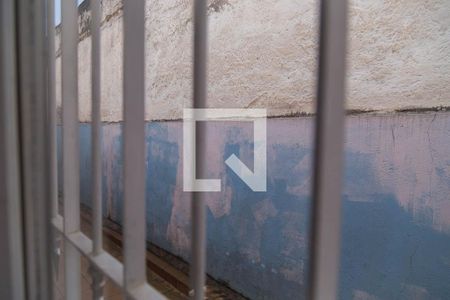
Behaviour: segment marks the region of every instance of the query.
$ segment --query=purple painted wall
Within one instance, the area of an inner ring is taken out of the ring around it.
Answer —
[[[450,112],[433,112],[383,115],[355,115],[347,118],[343,207],[342,250],[340,284],[340,299],[450,299]],[[207,161],[209,168],[208,178],[222,178],[222,193],[208,193],[208,273],[253,299],[304,299],[308,261],[308,234],[310,199],[313,117],[268,119],[268,191],[263,193],[252,192],[222,161],[233,153],[251,168],[253,163],[252,123],[220,122],[209,123]],[[147,130],[148,173],[147,180],[147,208],[148,240],[189,261],[190,221],[190,207],[188,195],[182,191],[182,122],[149,122]],[[104,193],[105,213],[113,220],[121,224],[122,194],[122,141],[120,124],[105,124],[103,128],[104,142]],[[81,143],[82,196],[85,203],[89,202],[90,131],[88,123],[80,127]]]

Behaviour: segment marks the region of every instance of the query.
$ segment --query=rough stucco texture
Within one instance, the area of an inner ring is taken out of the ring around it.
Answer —
[[[309,0],[245,0],[210,0],[209,17],[209,106],[215,108],[228,107],[239,108],[250,107],[267,108],[271,116],[305,112],[313,112],[316,74],[317,26],[317,1]],[[450,2],[446,0],[350,0],[347,109],[391,111],[399,109],[428,108],[450,105]],[[192,91],[192,0],[159,0],[147,1],[146,14],[147,39],[146,82],[147,120],[178,119],[182,116],[182,108],[190,104]],[[120,4],[117,0],[103,1],[104,17],[102,36],[102,80],[103,120],[108,121],[120,121],[122,117],[122,17]],[[90,38],[88,34],[81,34],[79,46],[79,83],[80,119],[88,122],[90,113]],[[80,22],[86,22],[87,18],[83,15]]]

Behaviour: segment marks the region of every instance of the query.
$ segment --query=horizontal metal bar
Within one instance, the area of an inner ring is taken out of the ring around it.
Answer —
[[[63,218],[61,215],[57,214],[53,219],[52,217],[52,224],[58,231],[63,232],[64,229]]]
[[[104,250],[101,254],[95,255],[92,254],[92,240],[90,239],[80,231],[72,233],[67,236],[62,230],[61,232],[60,221],[54,218],[53,223],[54,227],[61,233],[63,238],[70,243],[74,247],[102,272],[105,276],[109,278],[112,282],[120,287],[123,287],[123,265],[115,258],[105,251]]]
[[[311,260],[309,286],[310,299],[317,300],[332,300],[337,298],[337,291],[340,253],[341,225],[341,192],[343,156],[345,111],[344,102],[345,73],[347,0],[322,0],[320,10],[320,32],[319,69],[317,99],[317,109],[313,187],[312,219],[310,251]]]
[[[129,296],[130,296],[134,299],[139,300],[149,299],[156,300],[163,300],[168,299],[162,295],[156,290],[147,283],[144,283],[140,285],[128,290]]]
[[[124,269],[122,263],[107,252],[103,250],[99,255],[94,255],[92,251],[93,244],[92,240],[80,231],[75,232],[65,235],[63,229],[63,219],[59,214],[57,217],[53,218],[52,223],[54,227],[61,233],[63,238],[67,241],[78,251],[92,263],[97,269],[99,271],[116,285],[125,291],[123,273],[124,275]],[[143,283],[128,290],[128,296],[136,300],[145,300],[150,299],[161,300],[166,299],[162,294],[147,283]]]

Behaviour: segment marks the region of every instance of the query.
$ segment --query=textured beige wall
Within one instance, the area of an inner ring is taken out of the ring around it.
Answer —
[[[209,107],[252,108],[268,108],[269,115],[276,116],[313,112],[314,106],[317,36],[317,1],[309,0],[210,0],[209,23],[210,56],[209,61]],[[350,26],[349,39],[347,108],[351,110],[374,111],[392,111],[404,109],[446,107],[450,106],[450,0],[350,0]],[[146,68],[147,118],[153,120],[180,119],[183,106],[188,106],[191,100],[192,40],[192,0],[147,0],[147,53]],[[119,0],[104,1],[104,18],[102,34],[102,72],[103,120],[108,121],[120,121],[122,105],[122,15]],[[82,33],[79,45],[79,84],[80,120],[88,121],[90,113],[90,37]],[[85,13],[81,19],[87,20]],[[58,57],[57,68],[61,64]]]

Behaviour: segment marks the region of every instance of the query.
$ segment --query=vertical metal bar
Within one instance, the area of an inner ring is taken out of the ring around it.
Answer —
[[[52,205],[51,214],[52,219],[58,215],[58,189],[57,166],[57,141],[56,118],[56,101],[55,78],[55,62],[56,58],[55,53],[55,37],[54,14],[55,7],[54,6],[54,0],[47,0],[47,30],[48,52],[48,78],[48,107],[49,139],[49,151],[50,149],[49,158],[49,165],[50,197]]]
[[[310,299],[321,300],[327,300],[336,299],[340,256],[340,229],[341,193],[345,111],[344,105],[345,69],[347,0],[322,0],[320,10],[320,37],[319,68],[317,102],[317,112],[315,142],[314,174],[311,240],[310,293]]]
[[[145,150],[145,0],[140,0],[124,2],[124,92],[124,199],[124,285],[128,292],[132,289],[146,282],[146,226],[145,191],[146,173]]]
[[[102,177],[101,134],[101,113],[100,62],[101,57],[100,56],[100,31],[101,13],[100,0],[91,0],[91,36],[92,48],[91,52],[92,74],[92,132],[92,176],[93,182],[92,186],[93,206],[93,254],[98,255],[102,250]]]
[[[103,294],[105,283],[105,277],[101,271],[92,263],[91,264],[89,268],[89,272],[91,276],[92,280],[91,286],[92,292],[92,299],[95,300],[102,300],[104,299]]]
[[[22,233],[22,215],[19,154],[19,137],[17,85],[15,23],[15,0],[2,0],[0,4],[0,146],[0,182],[0,236],[2,240],[0,244],[0,299],[10,299],[14,300],[25,299],[24,268]]]
[[[63,187],[64,209],[64,234],[66,235],[80,230],[79,179],[79,146],[78,101],[78,84],[77,71],[78,59],[77,55],[78,37],[78,21],[77,4],[75,0],[66,0],[62,2],[62,88],[63,158]],[[79,300],[81,295],[80,272],[80,255],[76,249],[65,239],[64,248],[65,246],[65,281],[66,285],[65,289],[66,299],[70,299]]]
[[[44,0],[18,0],[17,23],[19,27],[17,48],[19,69],[19,95],[20,107],[19,111],[21,130],[22,193],[24,207],[27,287],[27,299],[52,299],[52,286],[50,253],[47,246],[51,244],[50,204],[48,176],[49,176],[47,158],[48,150],[48,132],[46,86],[46,67],[45,63],[47,58],[46,37],[46,6]]]
[[[92,215],[93,219],[93,255],[99,255],[103,251],[102,242],[102,164],[101,147],[102,143],[101,128],[101,90],[100,55],[101,39],[100,35],[101,13],[101,5],[100,0],[91,0],[90,4],[91,12],[91,22],[90,26],[92,47],[91,50],[92,79],[91,83],[92,103],[92,139],[91,143],[92,147],[92,187],[93,211]],[[91,265],[90,270],[92,281],[92,299],[99,300],[103,299],[103,289],[105,282],[103,275],[95,266]]]
[[[206,271],[206,223],[205,194],[201,192],[194,192],[192,196],[191,214],[192,218],[192,233],[191,250],[192,254],[191,271],[191,281],[193,292],[193,299],[204,299],[204,289],[206,278],[205,269]],[[207,99],[207,4],[206,0],[194,0],[194,63],[193,74],[194,78],[193,87],[193,108],[205,108]],[[195,155],[197,164],[196,168],[199,172],[200,179],[206,173],[205,169],[206,137],[206,123],[200,122],[197,128],[196,151]]]
[[[47,16],[46,20],[47,30],[47,43],[48,47],[47,52],[47,95],[48,109],[47,113],[48,117],[48,125],[49,147],[48,157],[49,171],[49,188],[51,207],[51,218],[53,219],[58,216],[58,181],[57,158],[57,126],[56,103],[55,74],[55,62],[56,58],[55,49],[55,23],[54,25],[55,9],[54,0],[47,0]],[[55,230],[53,230],[53,241],[52,246],[53,277],[55,281],[58,276],[58,264],[60,252],[60,246],[59,233]]]

